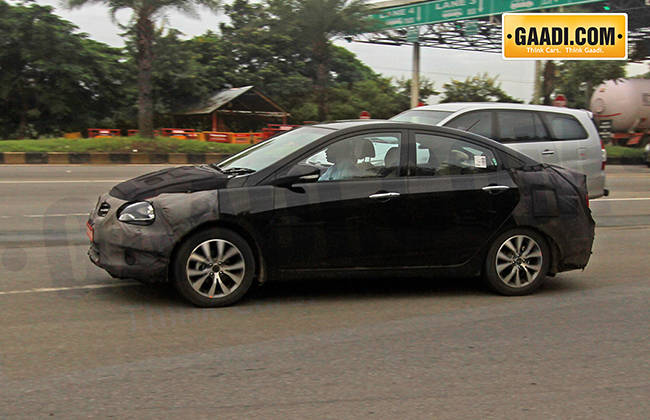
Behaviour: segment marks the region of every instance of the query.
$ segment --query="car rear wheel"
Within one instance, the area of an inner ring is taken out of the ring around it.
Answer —
[[[516,295],[523,295],[531,293],[541,286],[546,276],[550,261],[550,254],[548,246],[544,238],[536,232],[528,229],[519,228],[510,230],[498,236],[490,247],[485,264],[485,278],[489,286],[498,293],[511,296]]]
[[[252,285],[255,271],[255,260],[251,249],[247,242],[239,235],[229,230],[220,228],[212,228],[194,235],[187,239],[180,247],[173,263],[174,285],[180,294],[196,306],[205,307],[218,307],[233,304],[242,298]]]

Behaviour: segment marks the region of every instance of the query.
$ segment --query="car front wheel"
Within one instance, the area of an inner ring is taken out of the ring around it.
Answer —
[[[203,307],[218,307],[233,304],[242,298],[252,285],[255,271],[255,261],[253,253],[249,245],[241,236],[230,230],[219,228],[212,228],[189,237],[180,247],[173,263],[173,282],[180,294],[196,306]]]
[[[498,236],[491,246],[485,264],[485,278],[489,286],[498,293],[511,296],[516,295],[523,295],[531,293],[541,286],[546,276],[550,261],[550,254],[548,246],[544,238],[536,232],[528,229],[519,228],[510,230]]]

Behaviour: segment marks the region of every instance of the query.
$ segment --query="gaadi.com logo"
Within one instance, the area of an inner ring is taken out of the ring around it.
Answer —
[[[582,59],[627,59],[627,14],[560,14],[544,13],[534,14],[504,13],[503,18],[503,59],[567,59],[571,60]]]

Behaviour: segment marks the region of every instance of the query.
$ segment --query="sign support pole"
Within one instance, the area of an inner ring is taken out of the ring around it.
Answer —
[[[413,44],[412,76],[411,81],[411,108],[417,107],[419,103],[420,72],[420,43],[416,41]]]

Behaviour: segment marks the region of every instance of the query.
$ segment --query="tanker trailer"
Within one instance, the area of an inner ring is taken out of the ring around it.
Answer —
[[[647,144],[650,139],[650,79],[619,79],[606,81],[595,89],[591,99],[590,108],[596,120],[603,139],[610,138],[614,144],[634,146]]]

